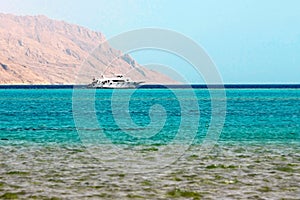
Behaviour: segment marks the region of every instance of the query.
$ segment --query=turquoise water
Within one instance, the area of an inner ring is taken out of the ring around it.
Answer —
[[[300,190],[300,89],[226,89],[226,98],[220,97],[217,102],[226,102],[226,118],[222,131],[214,137],[214,146],[204,154],[201,145],[205,139],[212,120],[212,106],[209,91],[204,89],[193,90],[183,89],[170,90],[166,89],[136,90],[130,97],[127,110],[123,108],[125,99],[133,90],[121,90],[115,97],[112,90],[78,90],[76,99],[72,89],[31,89],[27,90],[17,89],[0,90],[0,196],[5,199],[10,195],[21,198],[32,198],[45,199],[49,197],[64,198],[138,198],[198,198],[202,197],[207,199],[224,198],[234,199],[245,198],[283,198],[298,199]],[[181,143],[172,144],[178,134],[178,130],[182,130]],[[223,118],[223,110],[217,106],[215,118]],[[153,105],[160,105],[151,112]],[[179,149],[186,144],[187,148]],[[147,169],[144,165],[151,166]],[[196,99],[191,96],[192,92]],[[114,102],[112,108],[112,97]],[[74,109],[78,111],[77,116]],[[129,123],[134,122],[134,126]]]
[[[223,130],[220,136],[219,140],[224,141],[252,141],[299,142],[300,138],[300,90],[273,89],[273,90],[233,90],[226,90],[227,105],[226,120]],[[72,89],[66,89],[64,90],[1,90],[0,105],[0,139],[12,141],[44,143],[52,142],[59,143],[76,143],[80,142],[80,138],[77,133],[72,111]],[[186,111],[187,116],[182,116],[180,102],[172,92],[168,90],[140,90],[133,94],[130,101],[129,110],[133,121],[140,126],[146,126],[150,123],[149,112],[150,107],[155,104],[161,104],[166,110],[168,118],[162,131],[150,139],[159,143],[165,141],[164,137],[173,137],[179,128],[180,124],[180,119],[188,117],[194,118],[193,111]],[[104,130],[105,134],[110,135],[115,142],[132,142],[136,138],[128,136],[120,130],[114,120],[111,109],[111,90],[98,90],[95,97],[96,102],[95,109],[98,118],[99,128]],[[195,90],[199,106],[200,116],[198,132],[194,142],[201,142],[201,138],[206,134],[211,118],[211,108],[209,94],[207,90]],[[185,98],[184,101],[189,101],[186,90],[176,91]],[[120,139],[117,137],[121,135],[125,136]],[[127,91],[122,91],[126,95]]]

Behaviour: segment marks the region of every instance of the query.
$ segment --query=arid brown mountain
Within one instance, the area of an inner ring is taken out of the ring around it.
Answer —
[[[89,30],[86,28],[61,21],[53,20],[43,16],[17,16],[9,14],[0,14],[0,84],[85,84],[91,81],[93,77],[97,77],[106,69],[105,74],[130,73],[126,74],[134,80],[143,80],[147,83],[174,83],[174,81],[166,76],[155,71],[146,68],[139,65],[127,54],[123,55],[121,51],[114,49],[105,43],[94,51],[95,48],[106,40],[102,33]],[[93,57],[89,56],[93,51]]]

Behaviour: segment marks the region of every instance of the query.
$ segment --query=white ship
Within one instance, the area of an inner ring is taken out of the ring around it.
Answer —
[[[130,79],[129,77],[125,77],[121,74],[117,75],[113,76],[115,77],[106,77],[103,75],[99,78],[93,78],[93,79],[92,83],[87,86],[89,88],[95,88],[112,89],[122,89],[135,88],[139,86],[144,81],[139,82],[135,82]]]

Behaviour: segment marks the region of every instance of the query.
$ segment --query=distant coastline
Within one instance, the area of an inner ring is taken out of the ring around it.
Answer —
[[[186,89],[190,88],[197,89],[203,89],[212,88],[219,89],[223,88],[230,89],[300,89],[300,84],[230,84],[218,85],[194,84],[188,85],[190,84],[175,84],[171,85],[153,84],[144,84],[146,85],[142,85],[138,88],[143,89],[162,89],[166,88],[181,89]],[[82,88],[86,88],[87,85],[0,85],[0,89],[65,89]]]

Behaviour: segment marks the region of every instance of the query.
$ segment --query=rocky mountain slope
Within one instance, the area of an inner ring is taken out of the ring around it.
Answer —
[[[94,77],[98,76],[110,65],[109,69],[104,73],[109,74],[125,73],[134,80],[143,80],[147,83],[174,83],[174,81],[166,76],[157,72],[138,65],[130,56],[110,47],[106,42],[98,48],[95,53],[94,49],[106,40],[102,33],[89,30],[86,28],[61,21],[53,20],[43,16],[18,16],[7,14],[0,14],[0,84],[84,84],[89,82]],[[88,56],[93,52],[94,57]]]

